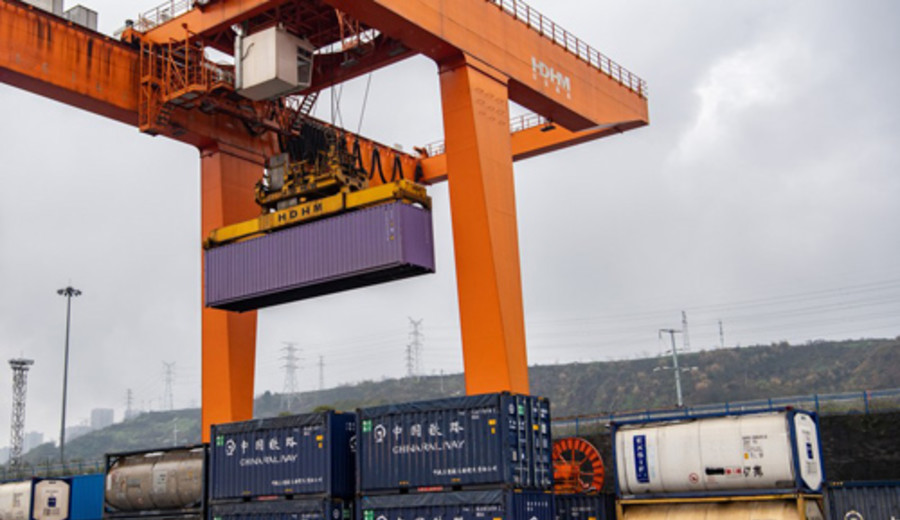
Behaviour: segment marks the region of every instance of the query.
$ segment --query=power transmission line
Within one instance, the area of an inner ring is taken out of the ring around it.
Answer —
[[[721,319],[719,319],[718,322],[719,334],[720,344],[720,348],[724,349],[725,347],[724,330],[723,323]]]
[[[407,364],[407,373],[408,377],[416,376],[421,373],[421,360],[422,340],[424,336],[420,329],[424,319],[414,320],[410,317],[408,317],[412,329],[409,334],[410,340],[407,346],[406,360]]]
[[[285,370],[282,398],[282,409],[290,412],[292,403],[297,400],[297,373],[300,368],[299,362],[302,360],[297,355],[300,351],[294,342],[282,342],[285,346],[280,350],[285,353],[280,359],[285,362],[281,367]]]
[[[133,392],[131,388],[126,389],[126,403],[125,420],[130,419],[134,413],[132,408],[133,404]]]
[[[162,407],[165,410],[173,410],[174,408],[173,383],[174,377],[175,362],[168,363],[163,361],[164,369],[164,381],[165,383]]]
[[[678,408],[683,408],[684,404],[683,397],[681,379],[681,371],[687,372],[696,369],[696,367],[682,368],[679,366],[678,353],[675,338],[675,334],[684,332],[676,329],[659,329],[659,337],[661,338],[664,333],[669,334],[671,340],[673,367],[656,367],[653,371],[666,370],[673,370],[675,374],[676,390],[676,403]]]
[[[319,373],[319,391],[324,390],[325,385],[324,372],[325,363],[324,362],[324,357],[320,354],[318,363]]]

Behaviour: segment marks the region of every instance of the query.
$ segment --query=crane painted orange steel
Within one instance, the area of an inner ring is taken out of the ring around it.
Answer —
[[[190,45],[192,40],[228,52],[233,48],[235,23],[250,29],[285,23],[300,31],[299,19],[310,21],[309,38],[319,48],[344,41],[347,19],[359,30],[377,30],[377,36],[352,55],[342,52],[318,55],[311,87],[305,94],[376,69],[420,52],[438,62],[447,151],[432,149],[421,159],[348,134],[348,143],[359,144],[364,165],[371,173],[373,152],[378,149],[386,180],[392,176],[395,161],[406,176],[427,183],[449,180],[467,388],[468,393],[508,390],[527,393],[528,385],[512,162],[647,125],[646,84],[517,0],[217,0],[202,8],[193,8],[167,22],[139,20],[137,30],[125,31],[132,45],[123,44],[15,0],[0,0],[0,81],[197,146],[201,154],[202,238],[212,229],[256,216],[260,210],[254,204],[253,188],[265,158],[278,149],[277,122],[257,113],[249,128],[244,110],[214,98],[200,85],[189,85],[169,95],[142,67],[141,52],[156,45]],[[209,425],[251,417],[256,329],[256,313],[236,314],[205,308],[202,314],[203,350],[203,437],[208,441]],[[515,101],[546,117],[540,124],[509,129],[508,100]],[[192,92],[209,97],[206,111],[171,106],[171,97]],[[158,103],[155,119],[141,123],[148,99]],[[373,184],[382,182],[380,175],[374,175]]]

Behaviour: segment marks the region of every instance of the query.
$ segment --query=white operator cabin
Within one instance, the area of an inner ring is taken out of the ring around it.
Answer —
[[[239,53],[235,60],[236,66],[236,82],[237,92],[244,97],[257,101],[276,98],[301,91],[309,87],[312,79],[312,66],[314,47],[308,41],[290,33],[281,27],[272,27],[237,39],[235,47]]]

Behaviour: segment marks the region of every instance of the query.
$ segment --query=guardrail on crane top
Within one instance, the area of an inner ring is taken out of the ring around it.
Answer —
[[[648,91],[646,81],[629,71],[583,41],[570,33],[548,18],[521,0],[486,0],[556,44],[591,66],[607,75],[646,99],[648,98]]]

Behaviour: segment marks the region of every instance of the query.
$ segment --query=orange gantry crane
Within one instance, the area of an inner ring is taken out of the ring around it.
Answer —
[[[201,159],[202,237],[226,225],[258,216],[253,190],[268,157],[278,151],[280,141],[306,119],[320,90],[422,53],[439,64],[445,143],[407,154],[344,131],[369,172],[380,168],[421,184],[449,181],[467,393],[528,390],[525,339],[512,162],[647,125],[648,117],[646,83],[519,0],[171,0],[131,21],[116,40],[16,0],[0,0],[0,81],[135,126],[147,134],[165,136],[197,147]],[[206,308],[202,312],[202,407],[204,440],[211,424],[251,418],[257,312],[236,313]],[[312,57],[310,86],[295,95],[256,100],[236,95],[235,68],[208,60],[208,48],[234,55],[237,39],[274,26],[303,38]],[[508,101],[513,101],[538,114],[510,121]],[[370,180],[375,185],[385,180],[382,174]]]

